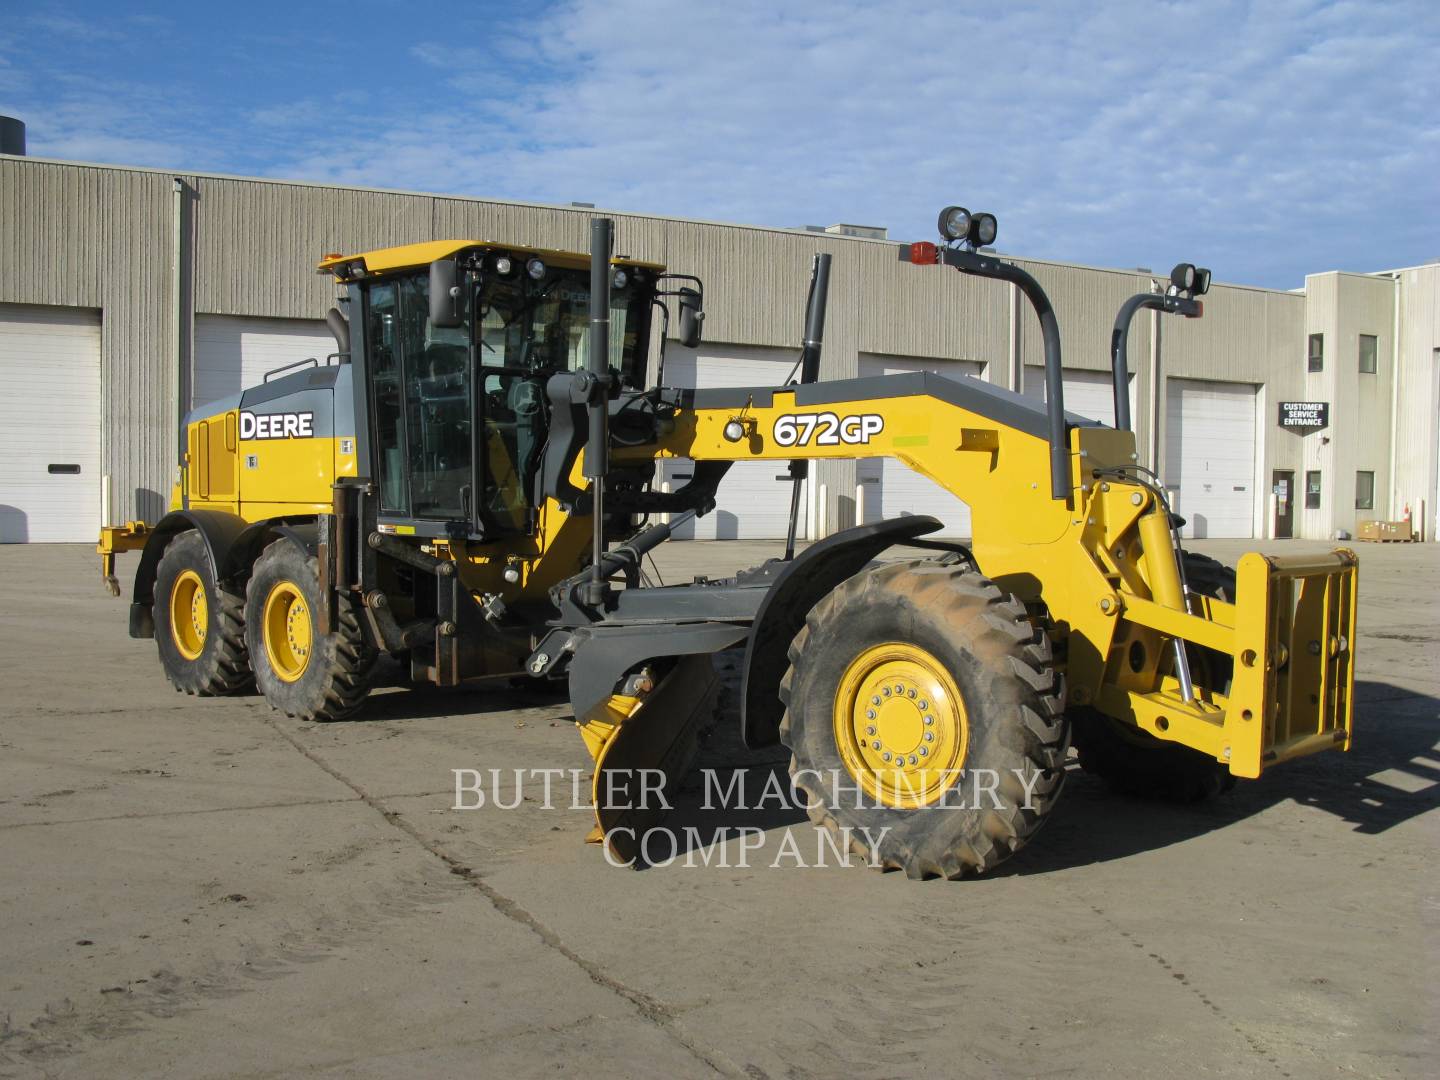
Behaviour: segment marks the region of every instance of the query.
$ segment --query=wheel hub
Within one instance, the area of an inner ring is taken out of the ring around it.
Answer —
[[[279,678],[287,682],[295,682],[305,673],[313,643],[312,624],[304,596],[294,582],[280,581],[273,587],[265,602],[263,620],[263,630],[266,653],[272,669]]]
[[[853,778],[868,795],[886,807],[910,808],[932,804],[953,784],[965,760],[968,744],[968,726],[964,705],[955,682],[943,665],[929,652],[913,644],[891,642],[869,648],[854,658],[841,677],[834,708],[834,735],[842,760]]]
[[[169,610],[171,637],[182,657],[189,661],[197,660],[203,652],[208,626],[208,603],[203,582],[195,570],[187,569],[177,576],[171,591]]]

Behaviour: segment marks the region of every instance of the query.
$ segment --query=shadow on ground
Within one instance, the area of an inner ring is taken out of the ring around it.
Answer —
[[[1042,833],[997,872],[1001,874],[1040,874],[1123,858],[1185,842],[1259,814],[1287,800],[1332,814],[1363,834],[1379,834],[1440,806],[1440,751],[1440,699],[1379,681],[1358,681],[1356,687],[1355,747],[1349,754],[1325,753],[1287,763],[1254,781],[1241,781],[1232,792],[1205,803],[1180,805],[1144,801],[1114,793],[1102,782],[1080,771],[1072,758],[1065,794]],[[742,830],[771,831],[806,822],[806,813],[789,791],[788,753],[780,746],[752,752],[739,739],[733,696],[722,692],[717,721],[663,826],[675,838],[657,849],[683,858],[691,849],[742,835]],[[568,715],[564,684],[496,684],[445,689],[426,687],[375,695],[357,723],[391,722],[441,716],[542,708]],[[720,798],[732,785],[745,796]]]

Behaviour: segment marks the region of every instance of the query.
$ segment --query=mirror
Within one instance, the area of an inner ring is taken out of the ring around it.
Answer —
[[[702,294],[697,290],[685,286],[677,290],[679,313],[677,339],[684,347],[691,348],[698,346],[701,340],[701,325],[704,318]]]
[[[429,289],[430,324],[432,328],[458,328],[462,325],[457,263],[454,259],[441,259],[430,263]]]

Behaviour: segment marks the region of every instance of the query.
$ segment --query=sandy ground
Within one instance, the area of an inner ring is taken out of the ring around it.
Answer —
[[[363,720],[319,727],[279,718],[257,697],[190,700],[167,687],[151,644],[126,637],[126,604],[102,593],[94,557],[85,547],[8,546],[0,556],[0,1076],[753,1076],[1437,1076],[1440,750],[1440,547],[1361,545],[1363,595],[1357,751],[1294,762],[1210,805],[1172,809],[1118,798],[1079,773],[1044,833],[994,877],[920,884],[860,867],[770,867],[786,835],[814,862],[816,832],[791,810],[696,820],[708,828],[764,827],[764,847],[739,864],[739,839],[706,851],[713,864],[624,871],[581,842],[589,820],[559,790],[550,810],[535,791],[516,809],[454,810],[453,768],[584,768],[588,761],[561,697],[512,692],[381,691]],[[673,544],[659,562],[668,580],[750,564],[768,545]],[[744,755],[726,728],[706,747],[705,763],[761,783],[780,755]],[[1196,544],[1232,559],[1245,544]]]

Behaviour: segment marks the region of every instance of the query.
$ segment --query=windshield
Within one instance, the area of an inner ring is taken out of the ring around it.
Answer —
[[[479,302],[478,337],[481,366],[504,367],[528,372],[578,370],[588,361],[589,317],[589,271],[552,269],[538,282],[521,273],[510,279],[489,276],[483,283]],[[640,340],[646,321],[648,297],[628,281],[623,288],[611,288],[609,366],[623,373],[627,384],[638,385],[643,379],[648,343]]]

